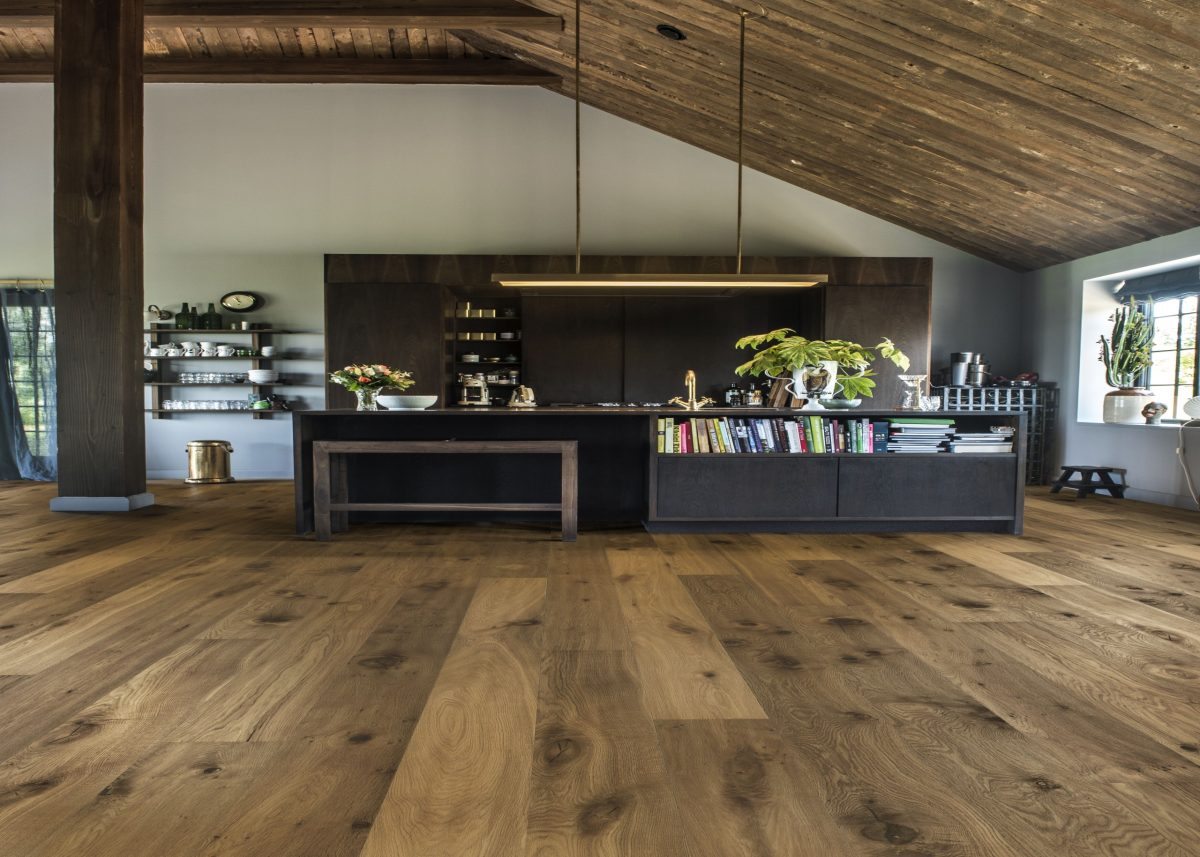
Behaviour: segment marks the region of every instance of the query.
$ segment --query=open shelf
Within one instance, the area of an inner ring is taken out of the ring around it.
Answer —
[[[189,334],[241,334],[245,335],[256,334],[285,334],[296,333],[296,331],[277,329],[251,329],[247,330],[230,328],[204,329],[184,329],[169,327],[150,329],[142,329],[144,334],[184,333]]]

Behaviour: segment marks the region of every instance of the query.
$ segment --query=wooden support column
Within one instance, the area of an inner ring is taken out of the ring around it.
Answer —
[[[54,225],[59,423],[59,495],[50,505],[56,511],[125,511],[154,503],[146,490],[142,371],[143,229],[143,0],[58,0],[55,37]]]

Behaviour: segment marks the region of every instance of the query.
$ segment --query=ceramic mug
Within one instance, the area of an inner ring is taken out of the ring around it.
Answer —
[[[157,347],[149,347],[146,353],[146,356],[156,357],[161,356],[163,352],[161,348]]]
[[[266,357],[271,357],[275,356],[276,350],[275,346],[263,346],[261,349],[261,356]]]
[[[233,357],[236,349],[232,346],[226,345],[217,346],[216,352],[217,356],[224,357]]]

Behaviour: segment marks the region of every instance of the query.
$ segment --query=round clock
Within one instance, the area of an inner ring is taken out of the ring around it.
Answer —
[[[258,294],[246,291],[234,291],[223,296],[220,300],[222,307],[231,312],[244,313],[259,309],[264,303],[263,298]]]

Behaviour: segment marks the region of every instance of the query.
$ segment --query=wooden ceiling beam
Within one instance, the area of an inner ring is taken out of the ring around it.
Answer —
[[[418,60],[294,60],[231,59],[179,60],[145,57],[144,74],[146,83],[324,83],[517,85],[542,86],[558,83],[558,76],[521,62],[505,59]],[[53,80],[53,62],[48,60],[0,62],[0,82],[41,82]]]
[[[198,27],[326,27],[349,28],[392,27],[427,29],[457,29],[562,30],[563,22],[560,16],[516,3],[505,3],[500,0],[433,2],[419,0],[387,6],[379,5],[345,6],[328,3],[293,2],[258,5],[254,2],[217,4],[183,0],[155,0],[146,4],[144,25],[148,28]],[[0,28],[52,28],[54,24],[54,3],[46,0],[0,0]]]

